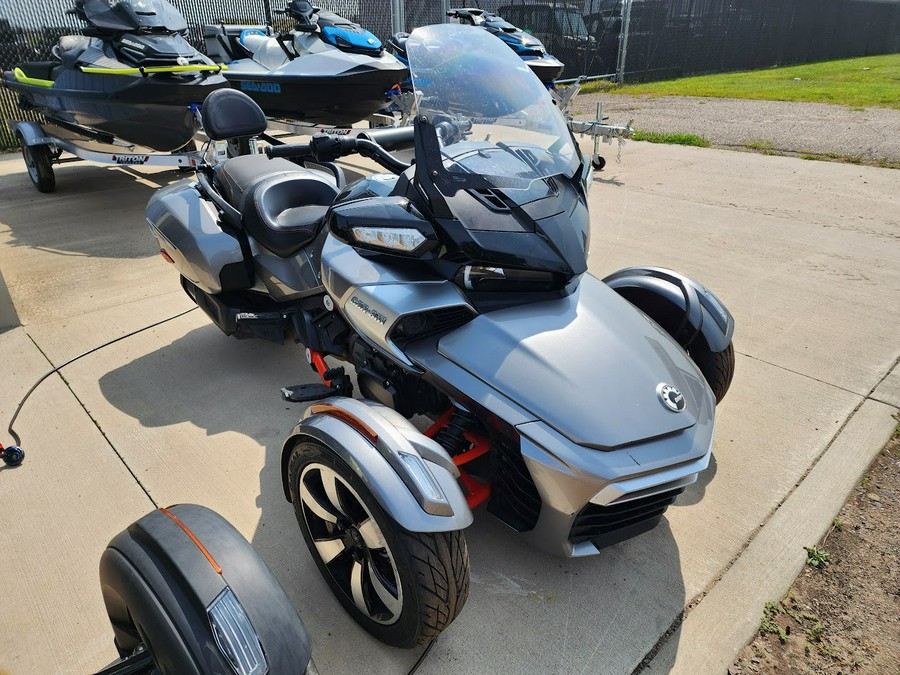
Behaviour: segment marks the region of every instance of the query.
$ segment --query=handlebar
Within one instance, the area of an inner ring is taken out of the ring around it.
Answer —
[[[375,141],[363,136],[358,137],[346,136],[337,137],[325,134],[315,134],[309,143],[287,144],[267,147],[265,151],[269,158],[289,158],[312,159],[318,162],[330,162],[342,157],[356,153],[372,159],[387,170],[398,174],[409,168],[410,165],[397,159]],[[391,143],[396,147],[396,141]]]

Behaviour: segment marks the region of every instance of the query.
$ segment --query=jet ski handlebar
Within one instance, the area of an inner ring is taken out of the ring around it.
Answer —
[[[399,175],[411,165],[396,158],[376,141],[362,135],[358,136],[337,136],[326,134],[315,134],[309,143],[287,144],[268,147],[265,151],[269,158],[275,158],[279,157],[288,158],[312,159],[318,163],[331,162],[341,157],[357,153],[373,160],[386,169]],[[391,143],[393,147],[402,143]]]

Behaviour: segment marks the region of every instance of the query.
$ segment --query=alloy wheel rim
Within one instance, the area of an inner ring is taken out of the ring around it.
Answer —
[[[371,513],[357,493],[339,474],[329,467],[318,463],[311,463],[304,468],[299,480],[299,494],[303,516],[315,550],[332,579],[345,595],[368,618],[380,624],[388,625],[398,621],[402,610],[403,595],[396,563],[383,534]]]

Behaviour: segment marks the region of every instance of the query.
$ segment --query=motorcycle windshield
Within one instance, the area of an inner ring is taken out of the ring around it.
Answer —
[[[418,160],[442,165],[428,165],[429,175],[448,171],[456,188],[497,188],[507,190],[530,190],[535,181],[561,175],[571,178],[581,164],[581,156],[564,119],[544,86],[524,62],[498,37],[479,28],[463,25],[444,24],[415,29],[407,40],[407,50],[419,114],[428,120],[437,131],[441,159],[429,155]],[[441,191],[445,192],[439,181],[434,181]]]
[[[81,7],[87,20],[96,27],[103,30],[128,32],[146,30],[155,31],[182,32],[188,29],[186,21],[174,6],[164,0],[83,0]]]

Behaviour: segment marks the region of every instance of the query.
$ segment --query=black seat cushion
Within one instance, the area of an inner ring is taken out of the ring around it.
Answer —
[[[285,159],[268,160],[264,155],[247,155],[228,160],[217,171],[217,181],[225,198],[241,212],[244,229],[260,244],[280,257],[291,257],[314,238],[321,227],[328,209],[339,191],[324,173],[303,168]]]
[[[243,195],[250,186],[268,177],[281,174],[299,172],[301,168],[289,160],[281,158],[271,159],[261,153],[256,155],[244,155],[230,159],[218,167],[216,174],[217,183],[224,197],[236,208],[240,209]]]

